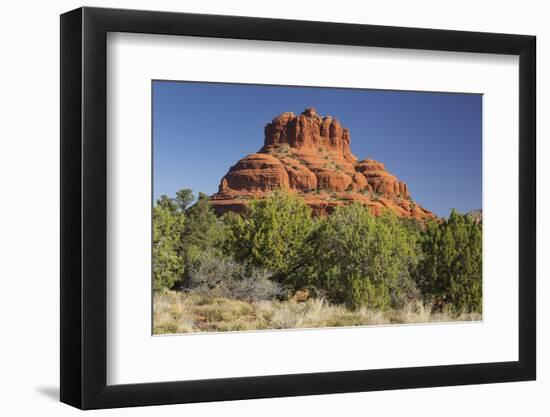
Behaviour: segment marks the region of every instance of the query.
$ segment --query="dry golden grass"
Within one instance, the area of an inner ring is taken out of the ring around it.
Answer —
[[[171,291],[154,295],[154,334],[162,334],[253,330],[332,327],[368,325],[401,324],[481,320],[481,314],[465,314],[454,316],[442,313],[433,313],[421,303],[413,303],[400,310],[374,311],[363,308],[354,312],[342,306],[332,305],[321,299],[309,299],[303,302],[290,301],[268,301],[248,302],[197,294]]]

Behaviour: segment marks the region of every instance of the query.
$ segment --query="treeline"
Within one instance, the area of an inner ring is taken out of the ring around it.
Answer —
[[[423,226],[411,219],[402,219],[388,212],[378,217],[373,216],[366,207],[357,203],[336,208],[329,217],[313,217],[310,209],[298,195],[283,191],[276,191],[268,199],[252,200],[245,215],[230,212],[219,218],[214,213],[206,195],[200,192],[196,202],[190,190],[180,190],[173,199],[163,195],[153,208],[153,269],[155,290],[172,289],[207,292],[230,298],[253,299],[286,298],[298,291],[355,309],[362,307],[382,310],[402,307],[409,302],[419,300],[437,310],[445,310],[453,313],[482,312],[482,228],[471,217],[453,211],[448,219],[432,221]]]

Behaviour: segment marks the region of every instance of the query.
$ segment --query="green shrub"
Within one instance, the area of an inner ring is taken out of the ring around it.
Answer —
[[[185,212],[186,222],[181,237],[182,257],[187,271],[202,261],[201,255],[205,252],[213,253],[217,256],[222,256],[222,249],[225,238],[225,229],[223,224],[217,217],[214,212],[208,196],[199,192],[199,197],[195,203],[187,208]]]
[[[225,249],[227,253],[234,257],[239,262],[272,271],[279,278],[286,276],[296,261],[300,258],[303,244],[313,227],[313,221],[310,209],[300,197],[287,191],[279,190],[272,193],[268,198],[251,201],[247,215],[243,217],[239,215],[224,215],[224,221],[227,226]]]
[[[337,207],[332,215],[322,220],[308,240],[306,256],[307,260],[294,271],[292,282],[298,286],[313,286],[322,291],[329,300],[336,303],[344,303],[351,308],[358,308],[364,306],[375,309],[386,309],[408,296],[405,292],[414,293],[414,283],[411,279],[410,272],[417,262],[418,257],[417,234],[404,227],[396,216],[388,213],[378,218],[374,217],[365,206],[355,203],[350,205]]]
[[[175,199],[162,195],[153,209],[153,266],[154,286],[155,290],[167,289],[181,286],[187,277],[189,269],[201,261],[201,253],[206,252],[217,252],[221,256],[221,247],[223,243],[225,230],[222,223],[215,215],[208,198],[205,194],[201,193],[196,201],[191,190],[187,189],[177,191]]]
[[[155,291],[184,287],[191,290],[242,300],[257,300],[284,297],[287,291],[307,288],[314,297],[322,296],[333,303],[344,304],[353,309],[364,307],[377,310],[402,307],[421,298],[426,304],[454,314],[481,313],[482,304],[482,228],[471,217],[452,212],[448,220],[433,221],[424,226],[411,219],[402,219],[390,213],[375,218],[368,208],[358,203],[337,207],[330,216],[313,219],[310,209],[301,197],[288,191],[278,190],[267,198],[250,200],[249,207],[244,215],[228,212],[220,219],[215,215],[207,196],[201,193],[195,203],[191,190],[179,190],[173,199],[162,195],[153,209],[153,276]]]
[[[153,209],[153,284],[155,290],[159,290],[170,289],[180,282],[183,276],[184,268],[183,260],[181,256],[181,247],[180,238],[184,225],[185,218],[184,214],[179,212],[166,200],[160,200]]]
[[[482,312],[482,229],[469,215],[462,215],[453,210],[449,218],[440,222],[434,221],[428,224],[422,238],[422,258],[418,266],[416,281],[426,301],[440,308],[450,309],[456,313]]]

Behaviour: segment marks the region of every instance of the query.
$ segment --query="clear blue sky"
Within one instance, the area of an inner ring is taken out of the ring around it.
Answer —
[[[219,181],[232,165],[247,154],[257,152],[263,145],[265,124],[281,113],[291,111],[298,114],[312,105],[320,115],[333,115],[351,132],[351,151],[360,159],[373,158],[385,164],[387,170],[408,184],[413,199],[426,208],[441,216],[447,216],[453,207],[463,213],[482,206],[482,95],[353,89],[347,89],[153,81],[153,96],[154,199],[163,194],[173,196],[178,189],[191,188],[196,194],[200,191],[210,194],[217,192]]]

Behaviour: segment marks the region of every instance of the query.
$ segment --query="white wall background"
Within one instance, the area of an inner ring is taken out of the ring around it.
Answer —
[[[78,1],[61,0],[56,2],[11,2],[3,4],[0,28],[1,58],[0,73],[0,176],[2,195],[0,210],[0,322],[2,334],[0,346],[0,413],[8,416],[40,414],[61,416],[76,415],[78,411],[58,402],[59,290],[59,14],[82,5]],[[196,1],[144,0],[102,1],[88,0],[85,5],[284,18],[530,34],[538,36],[538,208],[539,212],[538,319],[539,378],[536,382],[321,396],[112,410],[95,412],[94,415],[163,416],[175,415],[214,416],[346,415],[468,416],[487,415],[511,416],[516,415],[544,416],[549,414],[550,366],[548,356],[550,341],[550,303],[544,303],[545,297],[550,296],[549,266],[545,258],[550,249],[550,221],[540,213],[550,211],[550,193],[545,185],[550,179],[550,165],[543,166],[544,161],[550,161],[550,147],[542,141],[550,126],[544,118],[550,87],[544,75],[549,73],[550,34],[544,2],[535,0],[513,1],[412,1],[359,2],[351,0],[315,1],[278,0],[273,2],[208,0]]]

